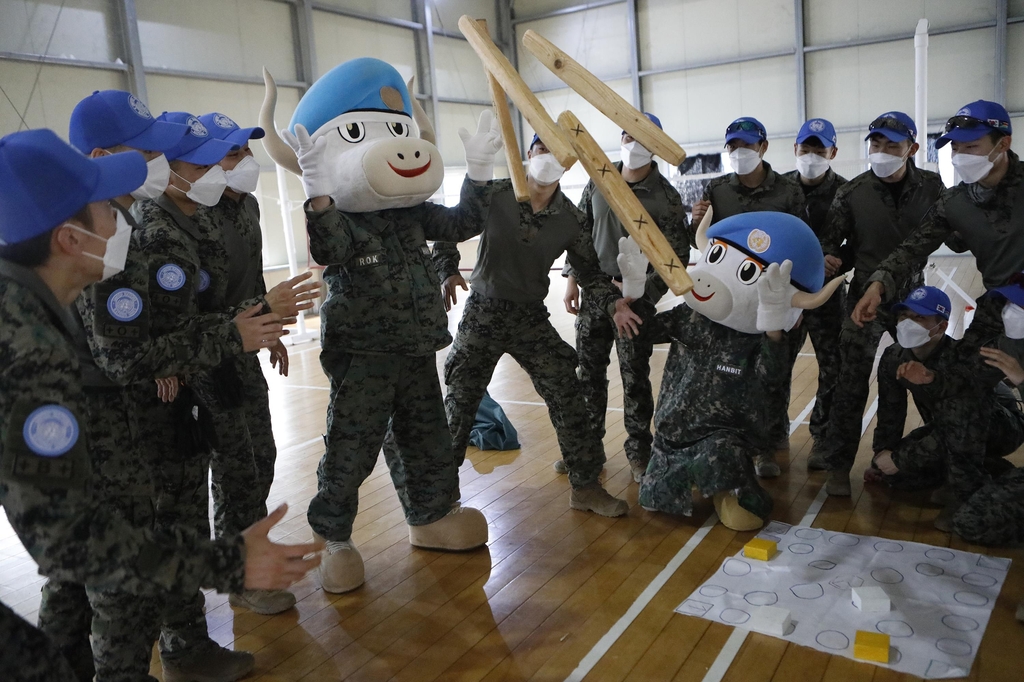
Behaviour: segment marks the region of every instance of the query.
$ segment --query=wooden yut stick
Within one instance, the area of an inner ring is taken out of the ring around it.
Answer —
[[[643,114],[625,100],[600,79],[555,45],[532,30],[527,30],[523,37],[523,46],[551,71],[603,114],[620,126],[646,149],[673,165],[677,166],[687,157],[682,147]]]
[[[571,111],[565,111],[558,117],[558,124],[568,135],[583,166],[623,226],[637,243],[657,272],[676,295],[682,295],[693,289],[693,283],[685,269],[685,261],[681,260],[660,230],[621,175],[594,139]]]
[[[483,63],[485,70],[492,74],[542,140],[547,148],[565,168],[570,168],[577,160],[572,145],[510,63],[476,21],[467,15],[463,15],[459,21],[459,28]]]
[[[521,153],[512,120],[505,92],[492,73],[486,70],[490,94],[495,115],[499,123],[508,167],[515,197],[518,202],[528,201],[530,197],[526,173],[523,166]],[[487,34],[487,21],[482,19],[477,21]]]

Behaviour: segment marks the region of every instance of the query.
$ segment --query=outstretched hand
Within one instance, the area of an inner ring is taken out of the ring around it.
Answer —
[[[758,298],[757,321],[757,329],[761,331],[772,332],[784,330],[789,327],[792,315],[792,294],[790,281],[793,264],[787,258],[782,264],[772,263],[763,271],[757,282]]]
[[[932,383],[936,375],[919,361],[909,361],[900,365],[897,369],[897,379],[903,379],[915,385],[924,385]]]
[[[304,126],[296,123],[294,134],[287,129],[280,131],[281,137],[295,152],[299,166],[302,172],[302,181],[308,199],[313,199],[323,197],[329,197],[337,188],[333,186],[330,169],[326,156],[326,152],[329,136],[324,134],[314,141]]]
[[[320,564],[321,543],[308,543],[297,545],[283,545],[272,542],[268,536],[270,530],[283,519],[288,508],[287,504],[282,504],[268,516],[254,524],[242,532],[245,545],[245,588],[250,589],[279,590],[285,589],[302,578],[310,570]]]
[[[496,153],[502,149],[502,139],[499,124],[491,109],[485,109],[480,116],[476,133],[471,135],[466,128],[460,128],[458,132],[465,149],[468,179],[479,182],[486,182],[492,179]]]

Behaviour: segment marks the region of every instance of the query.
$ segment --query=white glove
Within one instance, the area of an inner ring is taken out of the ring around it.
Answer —
[[[496,154],[502,147],[502,139],[498,122],[491,109],[485,109],[480,116],[476,133],[471,135],[466,128],[460,128],[458,133],[464,145],[467,168],[467,175],[471,180],[481,182],[491,181],[493,174]]]
[[[317,197],[330,196],[337,188],[333,186],[325,151],[329,136],[324,135],[313,141],[303,125],[297,123],[294,135],[286,129],[279,132],[281,137],[293,150],[296,154],[299,166],[302,172],[302,180],[307,198],[311,199]]]
[[[781,266],[776,263],[769,264],[757,282],[759,304],[757,311],[757,329],[761,331],[777,331],[790,328],[795,321],[792,317],[792,294],[790,280],[792,265],[791,260],[784,260]]]
[[[642,298],[645,292],[649,259],[644,255],[639,246],[631,237],[621,237],[618,242],[619,254],[616,259],[622,278],[622,297],[636,300]]]

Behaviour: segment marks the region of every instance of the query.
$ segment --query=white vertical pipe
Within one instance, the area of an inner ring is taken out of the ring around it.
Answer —
[[[295,249],[295,243],[289,196],[286,181],[285,171],[282,166],[276,164],[276,174],[280,208],[289,267],[289,277],[294,277],[299,274],[298,264]],[[300,311],[297,316],[298,338],[303,340],[306,336],[305,311]]]
[[[928,48],[929,40],[927,19],[922,18],[918,22],[914,38],[915,54],[915,121],[918,132],[918,141],[920,145],[915,161],[919,168],[924,168],[927,160],[927,128],[928,62]]]

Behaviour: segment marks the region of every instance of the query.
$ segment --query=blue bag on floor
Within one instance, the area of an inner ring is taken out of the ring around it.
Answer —
[[[514,450],[520,448],[517,432],[498,403],[486,391],[478,409],[469,439],[471,444],[482,450]]]

